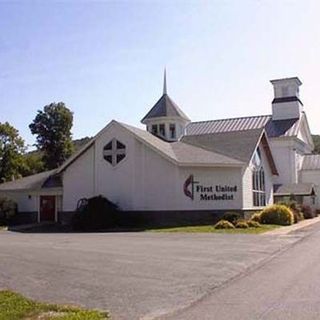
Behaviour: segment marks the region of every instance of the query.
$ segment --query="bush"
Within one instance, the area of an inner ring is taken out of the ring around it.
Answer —
[[[304,218],[303,214],[301,210],[301,206],[299,205],[297,201],[292,200],[286,201],[285,201],[277,203],[280,205],[283,205],[289,208],[293,214],[294,216],[294,223],[297,223],[303,220],[304,220]]]
[[[250,227],[249,226],[247,222],[245,221],[238,221],[235,226],[237,228],[245,229]]]
[[[261,213],[259,212],[255,213],[254,213],[251,218],[250,220],[256,222],[260,223],[261,217]]]
[[[258,222],[253,220],[249,220],[248,222],[247,220],[247,225],[251,228],[257,228],[261,227],[261,224]]]
[[[226,220],[221,220],[217,222],[214,226],[215,229],[234,229],[235,227],[232,223]]]
[[[225,220],[233,224],[234,224],[239,220],[243,218],[243,217],[240,213],[236,212],[228,212],[224,213],[224,214],[222,218],[222,220]]]
[[[301,210],[305,219],[310,219],[315,217],[316,216],[312,209],[309,205],[302,205],[301,208]]]
[[[72,226],[74,230],[83,231],[87,231],[100,230],[106,228],[112,227],[116,225],[116,221],[119,210],[117,206],[107,199],[101,196],[97,196],[92,198],[79,200],[80,205],[78,207],[72,219]]]
[[[3,197],[1,197],[0,200],[0,225],[7,225],[10,220],[11,219],[16,215],[17,211],[17,205],[13,200]]]
[[[315,216],[316,216],[320,215],[320,209],[316,209],[315,212]]]
[[[294,216],[290,209],[283,205],[274,204],[266,208],[261,212],[260,217],[260,223],[265,224],[286,225],[292,225],[294,222]]]

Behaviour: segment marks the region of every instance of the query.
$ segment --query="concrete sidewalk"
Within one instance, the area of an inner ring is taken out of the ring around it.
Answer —
[[[288,226],[281,227],[274,230],[273,230],[263,233],[263,235],[285,235],[290,233],[307,227],[320,222],[320,216],[317,217],[312,219],[306,219],[296,224],[295,224]]]

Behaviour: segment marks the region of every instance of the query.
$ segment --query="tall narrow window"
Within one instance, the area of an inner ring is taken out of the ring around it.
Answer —
[[[259,148],[258,148],[253,158],[253,166],[254,166],[252,174],[252,178],[253,200],[253,206],[258,206],[256,207],[265,206],[266,204],[266,200],[265,179],[265,175],[264,170],[262,166],[261,155]]]
[[[170,138],[172,139],[176,139],[176,128],[175,124],[170,124],[169,126],[170,134]]]
[[[152,125],[152,134],[157,135],[158,133],[158,125]]]
[[[160,124],[159,127],[159,133],[161,136],[165,137],[165,124]]]

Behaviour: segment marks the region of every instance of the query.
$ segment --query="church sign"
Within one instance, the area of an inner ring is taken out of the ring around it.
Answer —
[[[218,184],[206,185],[202,185],[199,181],[195,181],[194,176],[191,174],[184,183],[183,188],[184,194],[191,199],[194,200],[195,196],[201,201],[220,201],[235,200],[235,196],[238,191],[237,185],[224,185]]]

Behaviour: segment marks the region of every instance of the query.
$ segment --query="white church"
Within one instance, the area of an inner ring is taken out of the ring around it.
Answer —
[[[27,177],[0,185],[0,196],[9,197],[18,203],[19,212],[30,213],[38,222],[47,221],[62,221],[64,217],[73,213],[77,206],[79,199],[102,195],[119,206],[124,215],[154,219],[158,217],[163,220],[174,218],[190,219],[194,221],[227,211],[234,210],[245,212],[256,211],[272,203],[278,199],[293,197],[298,201],[310,205],[314,208],[320,208],[320,155],[313,155],[312,151],[314,147],[307,119],[299,94],[299,88],[302,83],[297,77],[271,80],[274,91],[271,114],[228,119],[192,122],[188,117],[168,95],[165,78],[163,95],[143,118],[141,122],[146,126],[145,130],[113,120],[104,128],[86,145],[57,169]]]

